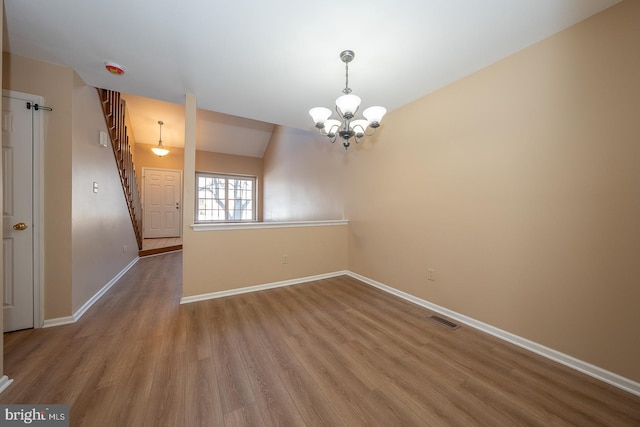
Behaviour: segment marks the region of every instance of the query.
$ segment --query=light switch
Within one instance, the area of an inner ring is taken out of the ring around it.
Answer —
[[[99,145],[105,148],[108,146],[108,135],[106,132],[102,131],[100,131],[99,134]]]
[[[98,191],[98,184],[97,182],[93,182],[93,193],[97,193]]]

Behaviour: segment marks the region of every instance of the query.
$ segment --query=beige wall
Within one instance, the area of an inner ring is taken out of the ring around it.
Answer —
[[[390,114],[367,150],[353,150],[348,172],[347,216],[350,220],[349,267],[352,271],[640,382],[640,190],[639,102],[640,98],[640,1],[625,1],[567,30]],[[436,282],[426,281],[426,268],[435,268]]]
[[[43,96],[44,104],[53,108],[52,112],[42,112],[44,145],[44,266],[43,289],[44,320],[48,320],[70,316],[102,288],[137,255],[137,247],[126,208],[112,152],[98,147],[98,131],[106,128],[95,89],[86,86],[72,69],[5,53],[3,64],[3,88]],[[91,185],[94,180],[99,183],[99,194],[93,195]],[[122,252],[125,244],[129,252]]]
[[[200,171],[226,173],[233,173],[262,176],[262,159],[250,157],[209,152],[196,150],[196,170]],[[136,174],[140,174],[143,167],[183,170],[184,154],[184,149],[177,147],[167,147],[171,151],[166,157],[158,157],[151,152],[151,148],[155,146],[151,144],[135,143],[136,169]]]
[[[77,311],[132,261],[137,257],[137,245],[115,161],[112,147],[103,148],[98,144],[99,132],[107,130],[99,99],[95,88],[87,86],[78,75],[74,73],[72,136],[72,162],[73,166],[72,185],[72,312]],[[92,187],[93,182],[98,183],[98,192],[94,193]]]
[[[183,223],[183,296],[193,296],[335,272],[345,270],[347,265],[347,225],[288,228],[203,231],[196,232],[192,230],[189,221]],[[196,126],[196,98],[192,95],[187,95],[185,105],[185,195],[187,199],[194,197],[195,171],[250,173],[250,168],[243,172],[238,164],[231,169],[224,169],[231,159],[210,153],[195,152]],[[185,205],[185,218],[192,217],[194,205]],[[246,158],[245,167],[251,168],[253,163]],[[289,262],[283,265],[282,256],[287,256]]]
[[[183,261],[183,296],[190,296],[271,283],[345,270],[347,266],[347,226],[343,225],[329,226],[268,229],[206,231],[199,232],[187,231]],[[282,256],[287,256],[288,264],[282,264]]]
[[[165,147],[171,150],[169,154],[163,157],[156,156],[150,149],[156,145],[149,144],[135,143],[134,150],[134,162],[137,179],[141,180],[142,175],[142,168],[155,168],[162,169],[183,170],[184,154],[183,148],[171,147]],[[141,181],[139,183],[141,186]]]
[[[71,257],[72,161],[72,105],[73,71],[69,68],[4,53],[3,62],[3,88],[43,96],[45,105],[53,108],[52,112],[42,112],[44,143],[44,284],[44,318],[48,319],[70,316],[72,312],[72,261]]]
[[[331,144],[328,139],[318,133],[276,126],[264,157],[264,184],[263,199],[264,221],[326,220],[344,219],[344,206],[345,172],[350,160],[349,153],[343,149],[340,143]]]

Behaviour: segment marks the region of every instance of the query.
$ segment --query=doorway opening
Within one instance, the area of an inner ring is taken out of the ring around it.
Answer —
[[[178,170],[151,168],[142,168],[143,188],[142,194],[143,202],[143,245],[140,255],[142,256],[172,251],[182,249],[182,171]]]

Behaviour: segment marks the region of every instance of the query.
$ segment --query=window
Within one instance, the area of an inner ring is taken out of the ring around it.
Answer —
[[[256,178],[249,176],[240,176],[204,173],[196,173],[196,222],[202,222],[225,221],[229,222],[252,221],[256,220]]]

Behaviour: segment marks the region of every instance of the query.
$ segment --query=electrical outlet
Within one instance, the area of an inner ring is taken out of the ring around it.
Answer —
[[[430,268],[428,269],[427,270],[427,279],[430,281],[435,281],[435,270]]]
[[[127,249],[128,249],[126,244],[125,246],[124,244],[123,249],[123,253],[127,253]]]
[[[282,258],[282,264],[288,264],[288,257],[285,255],[283,255]]]

